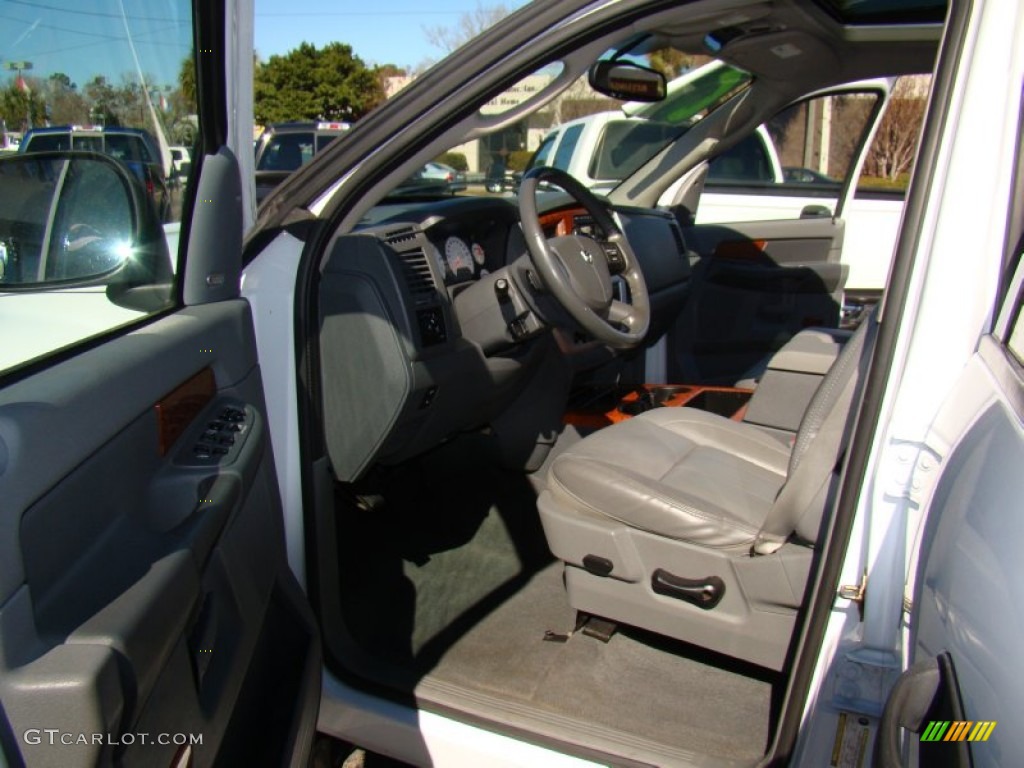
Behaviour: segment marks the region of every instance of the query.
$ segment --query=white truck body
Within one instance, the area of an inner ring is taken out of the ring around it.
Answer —
[[[799,185],[788,183],[784,194],[766,193],[765,183],[785,184],[786,180],[779,156],[766,127],[760,126],[749,138],[711,163],[695,218],[697,224],[796,219],[806,207],[830,203],[819,195],[794,193]],[[846,224],[842,260],[849,268],[846,290],[856,294],[875,295],[884,288],[903,208],[903,195],[892,194],[884,196],[855,193],[843,212]],[[567,122],[549,131],[530,165],[549,164],[566,171],[593,190],[606,191],[615,186],[617,179],[602,178],[598,157],[609,125],[644,121],[640,116],[627,116],[621,111],[606,111]],[[733,155],[745,153],[760,154],[759,173],[750,178],[723,172]],[[662,194],[661,203],[667,205],[673,201],[686,176]]]

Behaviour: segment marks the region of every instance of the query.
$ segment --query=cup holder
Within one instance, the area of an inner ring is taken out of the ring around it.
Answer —
[[[635,399],[622,402],[618,407],[619,412],[630,416],[634,416],[652,409],[663,406],[674,398],[693,391],[693,387],[682,385],[657,385],[640,392]]]
[[[655,403],[662,404],[671,399],[679,395],[692,391],[692,387],[681,385],[658,385],[650,389],[648,393],[652,396]]]
[[[622,402],[617,408],[620,412],[630,416],[634,416],[652,409],[661,405],[650,392],[645,392],[634,400]]]

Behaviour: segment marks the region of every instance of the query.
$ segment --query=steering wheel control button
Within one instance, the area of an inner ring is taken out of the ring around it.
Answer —
[[[544,287],[537,274],[531,269],[526,269],[526,277],[529,284],[534,291],[540,293],[544,292]]]
[[[625,270],[625,262],[622,254],[617,245],[613,243],[602,243],[610,273],[619,273]]]

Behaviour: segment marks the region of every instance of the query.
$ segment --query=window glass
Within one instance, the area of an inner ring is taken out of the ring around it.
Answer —
[[[314,135],[311,131],[302,133],[277,133],[270,137],[267,144],[258,161],[256,170],[277,171],[294,171],[310,160],[314,153]]]
[[[552,165],[554,167],[563,170],[567,170],[578,141],[584,129],[583,125],[578,124],[567,128],[564,132],[561,140],[556,150]]]
[[[818,0],[835,16],[847,24],[893,24],[926,23],[941,24],[945,19],[947,4],[942,0],[874,0],[870,3],[859,0]]]
[[[71,143],[71,139],[69,134],[59,135],[56,134],[52,135],[41,135],[35,138],[34,149],[37,151],[60,151],[70,149]],[[82,147],[76,147],[76,149],[82,149]]]
[[[709,163],[707,178],[707,183],[760,183],[773,181],[773,168],[770,155],[764,139],[760,133],[756,133],[717,157]]]
[[[540,166],[546,165],[554,145],[555,140],[557,133],[551,133],[544,137],[530,161],[527,170]]]
[[[916,157],[927,104],[930,94],[931,74],[900,77],[893,88],[877,131],[868,150],[862,172],[858,180],[857,197],[890,198],[904,198]]]
[[[810,204],[832,212],[836,210],[839,194],[856,161],[856,154],[871,123],[871,116],[879,98],[878,92],[851,92],[820,97],[798,103],[782,111],[751,135],[712,160],[697,213],[697,223],[797,219]]]
[[[106,153],[122,161],[141,162],[154,162],[154,157],[147,148],[144,140],[141,136],[112,134],[107,136],[104,144]]]
[[[1024,312],[1018,305],[1017,315],[1008,342],[1008,346],[1010,350],[1016,358],[1018,362],[1024,365]]]
[[[605,125],[598,140],[590,169],[590,176],[597,180],[621,180],[630,175],[653,156],[652,148],[658,151],[683,132],[684,128],[656,121],[623,119],[612,121]]]
[[[104,149],[104,143],[101,135],[81,135],[71,134],[72,148],[79,151],[86,151],[103,153]],[[26,151],[36,151],[36,140],[34,136],[30,136],[25,143]]]
[[[333,141],[338,138],[338,134],[326,135],[317,135],[316,142],[316,151],[319,152],[326,148]]]
[[[193,49],[192,3],[188,0],[81,0],[75,3],[7,3],[0,37],[5,64],[0,71],[0,147],[17,147],[17,152],[0,152],[0,313],[7,343],[0,345],[0,373],[174,306],[175,278],[184,192],[189,182],[191,150],[199,133]],[[66,155],[71,151],[89,151],[103,157],[87,158]],[[130,213],[138,206],[147,211],[141,218]]]

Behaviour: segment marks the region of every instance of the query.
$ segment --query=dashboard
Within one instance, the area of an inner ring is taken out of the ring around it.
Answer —
[[[517,403],[531,382],[566,364],[580,370],[607,362],[615,353],[580,332],[534,271],[520,223],[519,209],[513,199],[465,196],[427,202],[401,202],[376,206],[356,230],[336,236],[322,268],[319,293],[321,382],[327,447],[337,479],[355,479],[374,462],[396,463],[436,446],[455,432],[492,424]],[[665,326],[679,311],[690,271],[676,220],[664,211],[620,208],[616,214],[647,278],[654,326]],[[562,199],[561,206],[541,214],[541,227],[549,237],[582,233],[603,239],[588,213]],[[553,401],[541,408],[535,401],[512,421],[521,422],[530,414],[561,413],[561,384],[546,381],[533,387],[533,398]],[[544,431],[550,424],[516,427]],[[564,361],[551,367],[552,354]],[[610,272],[618,271],[609,254]],[[554,337],[553,327],[567,331]]]

